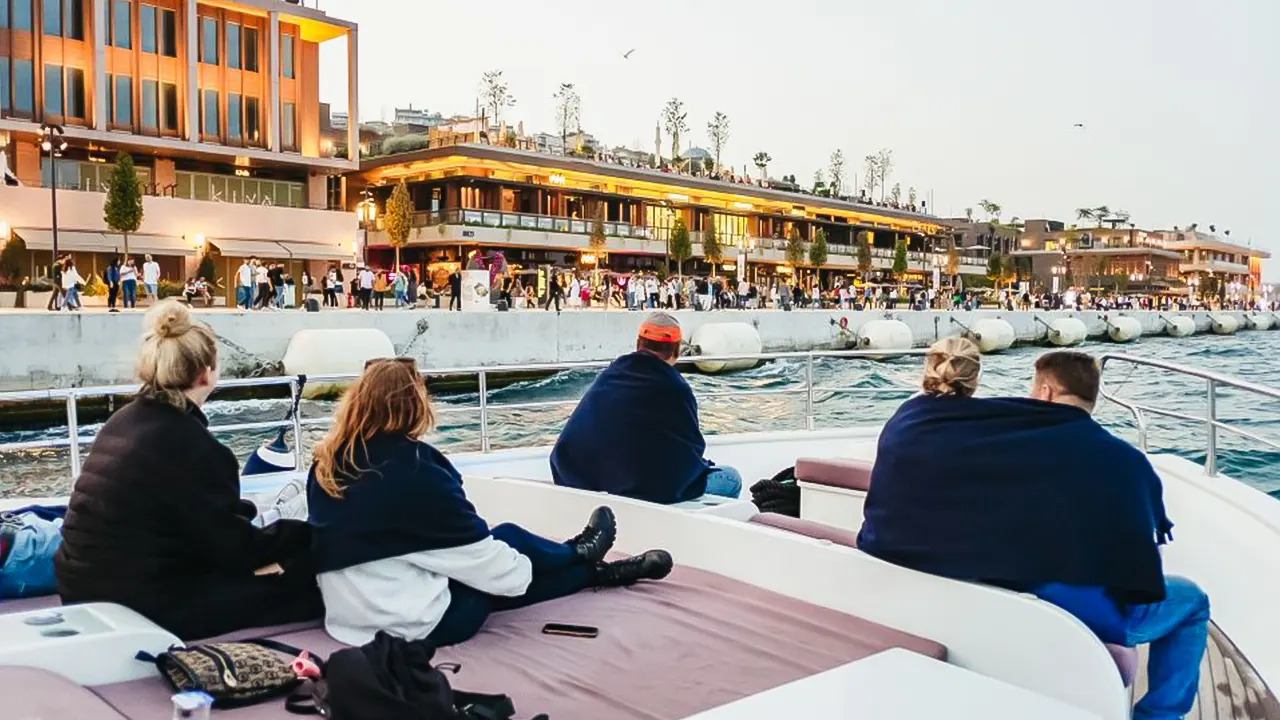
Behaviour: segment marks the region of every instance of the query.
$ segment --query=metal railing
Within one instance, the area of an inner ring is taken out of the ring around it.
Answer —
[[[1165,417],[1204,425],[1207,431],[1206,445],[1205,474],[1211,476],[1217,476],[1217,451],[1219,430],[1231,433],[1280,451],[1280,443],[1223,422],[1218,417],[1218,392],[1220,388],[1231,388],[1245,391],[1273,400],[1280,400],[1280,390],[1209,371],[1201,370],[1154,359],[1107,353],[1099,358],[1103,371],[1102,397],[1132,413],[1138,434],[1138,445],[1144,452],[1148,451],[1149,431],[1148,416]],[[1206,381],[1206,409],[1203,417],[1159,407],[1139,403],[1132,400],[1119,397],[1116,392],[1108,388],[1106,382],[1106,369],[1108,365],[1122,363],[1142,367],[1154,368]]]
[[[889,351],[856,350],[838,351],[786,352],[715,356],[691,356],[680,358],[680,363],[786,360],[803,360],[805,364],[803,387],[733,390],[697,393],[699,398],[720,398],[741,396],[804,395],[805,428],[812,431],[816,426],[815,397],[822,394],[896,394],[913,392],[916,387],[892,386],[869,388],[816,386],[814,382],[814,360],[825,358],[852,358],[921,357],[928,352],[924,349]],[[435,414],[471,412],[479,415],[481,452],[492,452],[491,413],[497,411],[528,410],[577,405],[578,399],[504,403],[490,403],[489,379],[496,374],[561,371],[605,368],[612,360],[422,369],[424,377],[477,376],[477,402],[473,405],[436,403]],[[72,479],[80,474],[84,446],[93,443],[94,437],[81,435],[79,429],[79,404],[80,400],[132,395],[138,388],[134,385],[0,392],[0,403],[39,402],[65,402],[67,437],[23,442],[0,443],[0,453],[63,448],[68,448]],[[210,432],[220,433],[291,428],[294,436],[293,449],[296,467],[304,467],[307,455],[303,427],[330,424],[331,417],[302,419],[301,412],[293,412],[288,419],[247,423],[209,425]],[[283,376],[221,380],[218,389],[270,387],[288,385],[291,408],[299,405],[304,384],[329,384],[353,381],[360,373],[345,373],[302,378]]]

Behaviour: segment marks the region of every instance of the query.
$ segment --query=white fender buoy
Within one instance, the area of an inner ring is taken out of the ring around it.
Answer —
[[[700,348],[701,354],[711,356],[747,354],[758,354],[762,352],[762,340],[756,328],[751,324],[739,322],[702,324],[694,332],[690,343]],[[700,371],[710,374],[752,368],[759,362],[755,360],[742,360],[738,361],[712,361],[695,363]]]
[[[1180,315],[1169,317],[1165,317],[1166,323],[1166,334],[1172,337],[1185,337],[1193,335],[1196,330],[1195,322],[1192,318]]]
[[[1211,326],[1214,333],[1222,335],[1230,335],[1235,333],[1241,325],[1235,316],[1223,314],[1210,315]]]
[[[1268,314],[1245,315],[1246,323],[1250,329],[1257,330],[1269,330],[1274,326],[1275,322],[1274,318]]]
[[[283,359],[284,372],[288,375],[303,375],[312,376],[361,373],[367,360],[396,356],[395,348],[385,332],[372,328],[350,328],[346,329],[310,329],[297,331],[291,338]],[[307,383],[302,396],[309,398],[332,396],[344,390],[349,383]]]
[[[976,343],[983,354],[999,352],[1010,348],[1017,336],[1011,324],[1004,320],[988,318],[976,321],[970,327],[972,338]]]
[[[913,334],[909,326],[902,321],[887,319],[870,320],[858,329],[856,349],[863,350],[902,350],[911,349],[914,344]]]
[[[1087,337],[1087,328],[1083,321],[1076,318],[1067,317],[1054,320],[1049,326],[1048,333],[1048,341],[1056,346],[1065,347],[1077,345],[1083,342]]]
[[[1141,322],[1135,318],[1127,316],[1117,316],[1108,319],[1107,333],[1112,341],[1120,343],[1127,343],[1137,339],[1143,334]]]

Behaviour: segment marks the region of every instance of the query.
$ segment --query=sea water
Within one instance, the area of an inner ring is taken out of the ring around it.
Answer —
[[[752,389],[766,390],[805,389],[805,362],[801,359],[765,363],[751,370],[720,376],[686,375],[700,399],[700,418],[705,433],[713,434],[805,428],[805,393],[723,397],[709,394]],[[919,357],[881,361],[827,358],[814,362],[815,388],[880,389],[903,387],[900,391],[874,394],[819,392],[815,395],[816,428],[830,428],[881,423],[918,387],[922,364]],[[1079,348],[1093,354],[1122,353],[1208,370],[1280,389],[1280,332],[1242,332],[1233,336],[1198,335],[1188,338],[1147,337],[1131,344],[1089,343]],[[595,370],[575,370],[489,392],[490,442],[494,449],[553,443],[572,407],[562,406],[503,410],[500,405],[579,398],[589,385]],[[1206,414],[1205,381],[1150,368],[1116,363],[1106,371],[1107,388],[1130,400],[1195,416]],[[0,453],[0,497],[48,497],[66,493],[70,483],[67,451],[49,450]],[[1280,453],[1256,442],[1219,432],[1218,470],[1280,497]],[[429,440],[447,453],[480,449],[480,425],[475,392],[436,397],[438,429]],[[1228,388],[1218,391],[1217,412],[1221,421],[1280,442],[1280,402]],[[1034,358],[1046,349],[1026,346],[983,358],[982,395],[1025,395],[1029,388]],[[1149,421],[1149,448],[1154,452],[1172,452],[1202,464],[1205,458],[1208,431],[1204,424],[1152,417]],[[214,401],[205,408],[212,425],[283,419],[288,409],[287,400]],[[1124,438],[1137,442],[1136,425],[1128,411],[1102,401],[1097,419]],[[274,432],[221,433],[219,437],[243,459]],[[0,443],[65,437],[65,427],[0,433]],[[333,402],[317,401],[303,403],[303,417],[316,418],[332,415]],[[313,447],[325,431],[321,425],[304,428],[306,448]],[[81,426],[82,435],[92,435],[99,426]]]

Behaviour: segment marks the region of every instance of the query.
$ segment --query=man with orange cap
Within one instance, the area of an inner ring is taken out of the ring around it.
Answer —
[[[587,391],[563,429],[550,458],[554,481],[559,485],[609,493],[664,504],[684,502],[708,494],[737,498],[741,490],[741,476],[732,468],[715,466],[703,457],[706,445],[699,426],[697,402],[689,385],[674,367],[680,355],[682,335],[678,320],[665,312],[650,314],[640,328],[635,351],[622,356],[605,369]]]

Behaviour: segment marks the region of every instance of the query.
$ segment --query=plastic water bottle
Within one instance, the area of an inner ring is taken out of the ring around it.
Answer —
[[[209,720],[213,699],[210,695],[199,691],[193,691],[176,694],[172,696],[173,711],[172,720]]]

